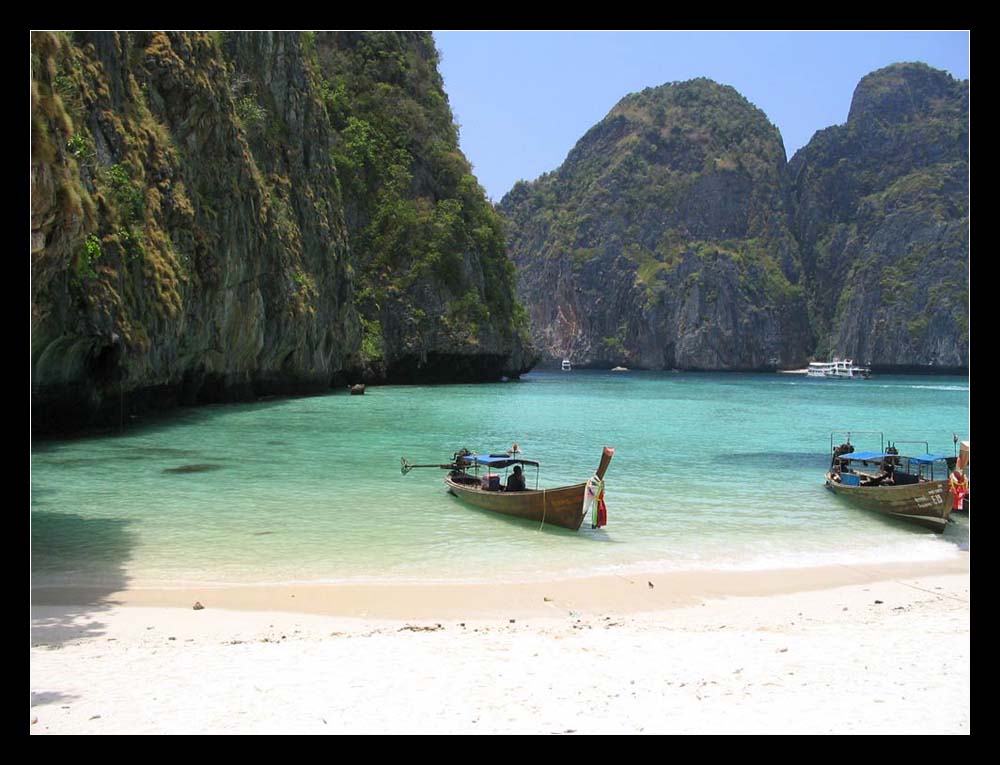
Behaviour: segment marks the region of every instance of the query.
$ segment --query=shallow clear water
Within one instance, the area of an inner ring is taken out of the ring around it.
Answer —
[[[876,377],[866,381],[813,380],[791,375],[575,372],[533,372],[518,382],[478,385],[370,387],[364,397],[343,394],[183,409],[161,422],[132,426],[120,435],[36,444],[31,457],[32,564],[34,584],[79,583],[111,587],[263,582],[527,580],[543,575],[709,568],[751,569],[953,558],[968,544],[968,517],[961,516],[941,535],[853,508],[823,488],[831,430],[879,430],[892,440],[927,440],[933,453],[954,454],[952,435],[969,438],[969,386],[966,377]],[[420,469],[401,475],[400,456],[416,463],[445,463],[457,449],[504,451],[517,440],[525,457],[541,461],[540,487],[582,482],[594,471],[604,444],[617,448],[607,478],[608,527],[571,532],[473,509],[444,492],[444,470]],[[861,449],[880,444],[857,435],[853,440]]]

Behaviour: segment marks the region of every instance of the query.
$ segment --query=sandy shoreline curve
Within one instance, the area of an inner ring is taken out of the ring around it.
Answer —
[[[199,601],[203,606],[235,610],[280,611],[358,618],[397,619],[544,615],[558,608],[624,614],[684,607],[708,598],[763,596],[826,589],[847,585],[932,575],[960,574],[969,572],[969,553],[961,553],[953,559],[912,563],[848,564],[798,569],[719,571],[704,570],[592,576],[532,582],[476,583],[281,584],[261,585],[182,586],[167,588],[138,588],[109,592],[100,588],[56,586],[34,588],[31,602],[36,605],[101,605],[188,607]]]
[[[968,734],[970,730],[970,558],[965,552],[954,561],[761,572],[695,572],[498,585],[408,585],[132,590],[118,593],[42,588],[31,593],[31,734],[558,734],[883,733]]]

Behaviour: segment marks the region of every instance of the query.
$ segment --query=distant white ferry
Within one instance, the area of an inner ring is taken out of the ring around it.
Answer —
[[[561,366],[562,371],[571,371],[572,369],[571,363],[569,359],[563,359]]]
[[[865,367],[856,366],[851,359],[835,359],[830,362],[810,362],[806,376],[815,377],[841,379],[870,378],[871,370]]]

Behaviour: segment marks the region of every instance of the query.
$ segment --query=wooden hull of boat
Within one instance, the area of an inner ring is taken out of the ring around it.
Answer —
[[[453,478],[463,474],[453,472],[444,479],[450,493],[475,506],[499,513],[578,531],[584,519],[584,500],[587,483],[549,489],[508,492],[482,489],[478,483],[467,483]],[[595,473],[596,478],[603,479],[614,453],[614,448],[604,447],[599,465]]]
[[[555,525],[577,531],[584,521],[583,503],[586,484],[534,491],[509,492],[484,490],[476,486],[454,482],[449,475],[445,480],[449,492],[472,505],[488,510],[545,524]]]
[[[831,473],[826,474],[826,487],[836,494],[851,501],[860,507],[915,523],[941,533],[947,524],[953,503],[953,497],[947,480],[922,482],[918,484],[895,486],[848,486],[833,480]]]

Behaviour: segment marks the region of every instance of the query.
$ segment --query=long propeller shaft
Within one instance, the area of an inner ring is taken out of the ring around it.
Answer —
[[[453,464],[410,464],[405,458],[401,458],[401,472],[404,476],[411,470],[415,468],[427,468],[450,469],[454,469],[457,467]]]

